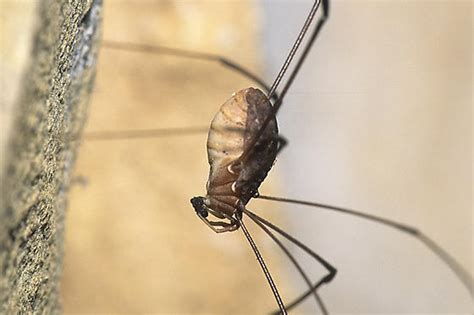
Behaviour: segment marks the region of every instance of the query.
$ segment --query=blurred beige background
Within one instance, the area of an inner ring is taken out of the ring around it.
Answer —
[[[2,126],[0,134],[0,164],[3,160],[3,153],[11,121],[11,113],[16,95],[19,93],[18,89],[22,74],[22,70],[29,53],[31,35],[34,22],[35,6],[35,1],[19,1],[1,0],[0,3],[0,125]]]
[[[472,2],[466,1],[333,1],[330,19],[286,101],[279,117],[281,131],[290,141],[261,192],[353,207],[415,225],[442,245],[472,273],[472,101]],[[265,313],[274,307],[273,299],[258,266],[240,232],[216,236],[195,215],[188,198],[204,193],[208,169],[205,150],[206,134],[149,139],[83,143],[75,173],[88,181],[73,188],[68,216],[63,281],[63,300],[65,313]],[[250,208],[265,214],[306,242],[340,269],[337,279],[321,292],[331,313],[468,313],[473,310],[469,295],[443,264],[417,242],[396,232],[355,219],[304,208],[252,201]],[[272,80],[282,62],[312,1],[105,1],[104,38],[213,52],[225,55]],[[96,86],[87,131],[159,128],[208,125],[217,108],[232,92],[252,84],[232,72],[211,63],[166,56],[102,50]],[[26,55],[28,34],[22,27],[30,25],[33,2],[1,0],[2,49],[2,120],[14,94],[14,84],[20,76],[21,54]],[[305,285],[269,240],[254,232],[285,297],[292,296]],[[307,259],[304,263],[316,279],[323,271]],[[311,299],[300,311],[312,314],[316,308]]]
[[[75,174],[87,177],[88,185],[72,190],[67,233],[63,285],[64,308],[66,312],[183,313],[265,313],[274,308],[273,298],[252,252],[240,232],[217,235],[198,219],[189,201],[191,197],[204,194],[208,171],[206,149],[206,132],[199,135],[123,141],[83,142]],[[215,112],[233,92],[249,85],[248,81],[216,64],[162,55],[153,55],[103,49],[101,53],[95,94],[86,131],[208,126]],[[195,1],[108,1],[104,9],[104,39],[160,45],[224,54],[259,72],[263,53],[257,43],[258,19],[255,6],[253,2]],[[265,254],[285,294],[291,294],[291,281],[280,268],[280,257],[272,255],[276,250],[269,240],[261,237],[262,232],[256,231],[255,235]]]
[[[293,88],[279,117],[281,132],[291,140],[288,150],[281,155],[277,167],[285,181],[284,194],[291,197],[312,200],[359,209],[417,227],[447,250],[468,270],[473,271],[472,148],[472,1],[332,1],[331,17]],[[340,269],[334,284],[324,289],[322,294],[333,313],[424,313],[468,314],[474,309],[470,296],[448,268],[420,243],[395,231],[357,219],[301,207],[288,206],[283,213],[289,215],[296,235],[305,240]],[[307,13],[309,3],[305,1],[294,3],[265,1],[265,47],[269,76],[275,74],[297,29],[296,25]],[[316,271],[321,270],[308,262],[308,266]]]

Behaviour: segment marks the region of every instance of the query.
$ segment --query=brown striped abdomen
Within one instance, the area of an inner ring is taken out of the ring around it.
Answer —
[[[278,132],[275,118],[273,117],[262,136],[257,143],[260,147],[239,170],[230,170],[229,166],[236,162],[250,143],[252,138],[258,131],[267,115],[271,114],[271,106],[263,92],[254,88],[247,88],[236,93],[227,101],[223,104],[211,123],[207,141],[208,157],[210,168],[207,190],[206,204],[215,210],[224,212],[230,215],[234,214],[236,204],[240,199],[245,204],[251,196],[243,195],[240,188],[247,186],[247,182],[254,181],[252,185],[258,188],[273,164],[276,154]]]

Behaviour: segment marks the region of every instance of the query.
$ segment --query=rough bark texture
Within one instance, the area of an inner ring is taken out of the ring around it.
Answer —
[[[0,313],[55,313],[59,311],[59,279],[61,268],[65,209],[71,173],[79,138],[83,125],[94,76],[100,20],[100,1],[82,0],[48,0],[39,2],[39,16],[30,63],[24,76],[22,92],[16,107],[16,119],[13,126],[2,178],[0,216]]]

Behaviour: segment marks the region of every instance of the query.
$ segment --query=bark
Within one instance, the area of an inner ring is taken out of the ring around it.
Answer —
[[[16,113],[1,179],[0,230],[0,313],[56,313],[60,311],[59,292],[64,229],[64,219],[71,174],[81,133],[85,119],[88,101],[94,79],[100,26],[101,0],[46,0],[39,2],[39,14],[30,62],[24,75],[21,95],[16,106]]]

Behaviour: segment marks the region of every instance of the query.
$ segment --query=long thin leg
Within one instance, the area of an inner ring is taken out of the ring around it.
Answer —
[[[284,97],[291,86],[307,56],[322,28],[329,16],[329,0],[316,0],[300,33],[285,63],[272,86],[272,92],[274,92],[279,84],[296,52],[315,14],[318,9],[321,2],[322,2],[322,14],[314,30],[304,48],[295,66],[283,88],[278,99],[275,103],[271,111],[263,123],[262,126],[256,135],[249,144],[249,149],[244,152],[240,158],[243,160],[247,159],[251,154],[256,143],[262,135],[266,127],[270,121],[277,113],[282,104]],[[273,97],[271,92],[268,96],[268,98]]]
[[[258,77],[234,61],[218,55],[159,46],[103,40],[102,47],[111,49],[126,50],[144,53],[155,53],[166,54],[183,57],[218,62],[224,66],[234,70],[260,85],[267,91],[269,99],[274,99],[275,103],[272,111],[266,119],[250,147],[251,149],[244,152],[241,158],[247,158],[254,145],[261,136],[266,126],[274,115],[275,116],[283,102],[283,98],[291,85],[315,40],[318,35],[320,30],[328,17],[329,9],[329,0],[316,0],[300,33],[274,83],[270,87]],[[282,96],[277,96],[276,90],[296,53],[304,37],[321,2],[323,13],[319,20],[317,25],[303,51],[296,65],[283,89]],[[113,131],[99,132],[89,136],[85,135],[85,139],[92,140],[102,140],[147,137],[169,135],[165,129],[155,129],[157,130],[127,131],[120,131],[115,136]],[[183,131],[186,128],[179,128]]]
[[[316,301],[320,308],[323,314],[328,314],[327,310],[322,300],[316,291],[312,291],[312,285],[311,281],[301,266],[289,251],[277,237],[262,223],[256,219],[251,216],[248,216],[276,243],[290,260],[303,278],[310,289],[311,289]]]
[[[281,69],[273,83],[269,93],[268,97],[271,98],[273,94],[274,94],[286,72],[294,57],[309,28],[314,17],[319,7],[321,0],[316,0],[313,5],[298,36],[287,57]]]
[[[203,126],[201,127],[171,128],[153,129],[131,130],[103,131],[95,131],[87,132],[83,135],[83,139],[87,141],[114,140],[136,139],[151,138],[156,138],[174,136],[187,136],[201,134],[206,134],[210,128],[207,126]]]
[[[234,61],[225,57],[219,55],[166,47],[154,45],[149,45],[125,42],[119,42],[103,40],[102,47],[106,49],[122,50],[140,53],[159,54],[173,55],[174,56],[209,61],[217,62],[223,66],[234,71],[256,83],[270,94],[270,87],[262,79]],[[209,128],[207,125],[201,127],[171,128],[155,129],[133,130],[101,131],[88,132],[84,134],[83,139],[88,141],[107,140],[142,139],[143,138],[155,138],[173,136],[185,136],[199,134],[204,134],[208,132]],[[273,101],[278,100],[278,94],[273,93]]]
[[[210,220],[199,215],[197,216],[210,228],[216,233],[232,232],[233,231],[237,230],[239,226],[235,224],[223,222],[221,221],[210,221]],[[217,227],[221,227],[222,228],[217,228]]]
[[[445,263],[450,268],[471,294],[471,296],[474,296],[473,286],[474,282],[471,275],[447,252],[422,232],[415,228],[395,221],[372,215],[361,212],[356,210],[319,203],[276,197],[258,195],[256,198],[310,206],[311,206],[334,211],[354,216],[391,227],[401,232],[411,235],[420,241]]]
[[[308,296],[314,291],[318,289],[321,285],[326,284],[333,280],[337,272],[336,268],[335,268],[328,262],[304,244],[275,225],[247,209],[243,209],[244,213],[246,214],[254,220],[258,220],[265,225],[275,231],[300,248],[324,266],[327,270],[328,274],[316,283],[304,294],[287,305],[288,310],[294,307],[304,300]]]
[[[209,131],[209,126],[203,126],[199,127],[185,127],[154,129],[128,130],[106,131],[94,131],[88,132],[84,134],[83,139],[87,141],[129,140],[134,139],[155,138],[183,136],[189,136],[207,134]],[[235,129],[229,128],[225,130],[231,131]]]
[[[259,77],[238,63],[228,58],[215,54],[199,52],[189,50],[179,49],[155,45],[150,45],[127,42],[118,42],[107,40],[102,40],[102,48],[109,49],[122,50],[143,53],[155,54],[170,55],[174,56],[200,60],[216,62],[225,67],[237,72],[241,75],[256,83],[269,93],[271,88]],[[278,98],[278,95],[274,93],[272,99],[276,102]]]
[[[270,286],[277,303],[280,310],[280,314],[286,315],[287,311],[279,293],[277,288],[265,263],[263,258],[260,253],[257,247],[245,225],[241,217],[237,219],[243,232],[249,243],[253,251],[256,256],[259,263]]]

